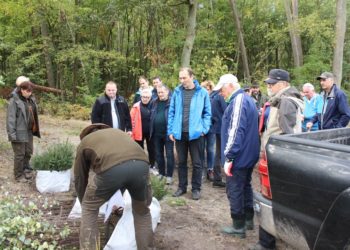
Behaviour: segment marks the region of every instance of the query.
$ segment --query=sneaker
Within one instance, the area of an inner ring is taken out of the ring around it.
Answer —
[[[214,181],[214,174],[213,170],[208,170],[207,173],[207,180],[212,181]]]
[[[160,175],[159,174],[158,170],[154,168],[150,168],[150,173],[156,176]]]
[[[173,195],[173,197],[178,197],[186,193],[187,191],[186,190],[182,190],[180,187]]]
[[[166,177],[166,183],[167,185],[171,185],[173,182],[173,181],[172,177]]]
[[[201,196],[200,191],[199,190],[196,190],[192,191],[192,199],[195,200],[199,200]]]
[[[158,175],[157,176],[159,180],[163,180],[163,178],[166,177],[160,174]]]
[[[214,187],[225,188],[226,187],[226,183],[222,181],[214,181],[212,185]]]

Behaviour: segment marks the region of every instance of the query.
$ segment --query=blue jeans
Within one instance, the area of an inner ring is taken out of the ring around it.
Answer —
[[[168,139],[166,135],[162,136],[153,136],[152,138],[153,144],[155,147],[156,162],[157,162],[159,170],[159,174],[163,176],[171,177],[173,176],[174,164],[174,142]],[[166,170],[165,167],[164,149],[165,147],[166,159]]]
[[[233,165],[232,176],[226,176],[226,189],[227,195],[230,205],[231,216],[240,217],[245,216],[245,209],[253,209],[253,194],[251,184],[251,179],[253,167],[240,169],[235,169]]]
[[[209,133],[205,135],[205,145],[207,160],[207,170],[213,170],[214,168],[215,149],[216,138],[216,134],[212,133]]]
[[[202,160],[204,156],[204,138],[205,137],[201,136],[197,139],[189,141],[189,134],[184,132],[181,137],[181,140],[176,140],[176,148],[178,156],[178,166],[179,188],[183,190],[187,190],[188,180],[188,168],[187,163],[188,152],[189,150],[192,162],[192,191],[196,190],[200,191],[201,187],[202,174],[203,164]]]

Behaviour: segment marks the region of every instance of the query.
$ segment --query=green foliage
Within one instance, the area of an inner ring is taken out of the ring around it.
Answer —
[[[184,198],[180,197],[167,197],[166,199],[166,203],[170,206],[174,207],[185,206],[187,205],[187,202]]]
[[[74,158],[74,145],[70,143],[66,142],[64,143],[59,143],[49,146],[45,152],[39,155],[33,155],[32,161],[33,167],[37,170],[61,171],[69,170],[72,166]]]
[[[1,190],[6,194],[0,201],[0,248],[5,250],[20,249],[62,249],[58,245],[58,241],[67,237],[70,233],[69,227],[65,227],[63,230],[59,231],[55,225],[43,219],[43,214],[31,200],[27,205],[22,197],[10,195]]]
[[[46,114],[57,117],[61,117],[65,119],[70,119],[72,118],[82,120],[89,120],[90,118],[92,103],[88,107],[80,104],[72,104],[68,102],[64,102],[59,99],[61,98],[52,94],[44,94],[40,101],[39,110],[40,114]],[[81,102],[86,104],[94,102],[97,99],[87,94],[83,94],[77,99]]]
[[[160,200],[165,196],[168,194],[168,189],[167,187],[165,178],[163,178],[161,179],[156,176],[152,175],[150,175],[151,184],[152,188],[153,196],[159,200]]]
[[[6,107],[8,103],[6,99],[0,98],[0,108],[2,108]]]

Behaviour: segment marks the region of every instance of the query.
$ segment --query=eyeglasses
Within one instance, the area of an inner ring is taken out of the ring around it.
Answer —
[[[147,99],[151,97],[147,96],[141,96],[141,98],[144,98]]]
[[[320,82],[325,81],[328,79],[322,78],[321,77]]]

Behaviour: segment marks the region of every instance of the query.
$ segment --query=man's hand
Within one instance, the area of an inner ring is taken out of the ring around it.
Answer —
[[[175,142],[175,139],[173,135],[171,134],[170,133],[169,138],[170,140],[174,142]]]
[[[227,176],[232,176],[231,169],[232,171],[233,165],[232,161],[225,161],[224,167],[224,171]]]
[[[312,128],[313,124],[312,122],[308,122],[306,125],[306,127],[308,131]]]
[[[131,138],[132,136],[132,131],[128,131],[127,133]]]

